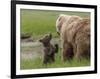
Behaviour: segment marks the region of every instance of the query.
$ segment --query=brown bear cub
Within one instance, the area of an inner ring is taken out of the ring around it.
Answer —
[[[50,63],[55,61],[55,53],[59,52],[58,51],[58,44],[53,45],[53,44],[50,43],[50,42],[52,38],[52,34],[49,34],[43,37],[43,38],[39,40],[43,45],[44,47],[44,51],[43,49],[44,53],[44,56],[43,63],[46,64]]]

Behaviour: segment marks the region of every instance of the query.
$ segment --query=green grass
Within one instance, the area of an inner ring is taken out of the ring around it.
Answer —
[[[83,17],[90,17],[90,13],[86,12],[71,12],[67,11],[69,12],[65,11],[67,12],[62,11],[64,12],[56,11],[49,11],[33,10],[21,9],[21,14],[20,12],[21,20],[21,33],[27,33],[32,35],[33,39],[37,40],[39,39],[46,34],[51,33],[52,33],[54,39],[55,37],[59,39],[60,37],[59,38],[56,32],[55,23],[57,18],[59,14],[77,15]],[[85,59],[84,59],[81,61],[80,62],[74,59],[71,61],[62,62],[61,57],[61,52],[59,51],[60,52],[56,55],[55,59],[56,59],[54,63],[50,64],[46,65],[48,66],[43,65],[42,59],[41,58],[33,59],[29,59],[25,60],[21,59],[21,66],[20,64],[21,69],[29,69],[44,68],[52,68],[67,67],[75,67],[84,66],[88,66],[90,65],[90,61]]]
[[[26,60],[22,60],[21,63],[21,69],[34,69],[47,68],[56,68],[69,67],[78,67],[82,66],[80,67],[85,66],[90,66],[90,61],[86,59],[83,59],[80,61],[73,59],[70,61],[62,62],[60,52],[57,54],[56,53],[55,62],[51,63],[50,63],[46,65],[43,64],[43,59],[41,58],[37,58],[34,60],[35,59],[31,60],[33,59]]]
[[[59,14],[64,14],[73,15],[77,15],[83,17],[89,17],[90,13],[78,12],[66,12],[52,11],[46,11],[32,10],[21,9],[21,33],[27,33],[32,34],[34,38],[38,38],[36,37],[41,38],[39,37],[45,34],[50,33],[50,32],[53,33],[54,36],[56,37],[57,36],[56,32],[55,23],[57,18]]]

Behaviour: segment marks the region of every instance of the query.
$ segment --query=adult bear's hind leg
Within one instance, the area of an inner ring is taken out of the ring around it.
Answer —
[[[73,46],[72,48],[71,44],[67,43],[63,43],[63,61],[69,60],[73,58],[73,53],[74,55],[73,50]]]

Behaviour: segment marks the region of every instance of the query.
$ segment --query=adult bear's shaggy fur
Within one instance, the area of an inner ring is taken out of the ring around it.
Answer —
[[[63,59],[64,61],[68,59],[68,60],[73,58],[74,57],[78,59],[80,59],[84,57],[87,58],[89,58],[90,54],[90,20],[88,19],[84,19],[78,16],[74,16],[73,14],[73,16],[61,14],[61,16],[60,14],[56,22],[56,29],[59,34],[60,34],[63,46]]]

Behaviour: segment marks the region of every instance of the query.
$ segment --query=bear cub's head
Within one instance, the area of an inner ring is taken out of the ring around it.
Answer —
[[[44,46],[48,46],[48,43],[49,45],[52,38],[52,34],[51,33],[47,35],[46,35],[38,41],[42,42],[40,43],[43,43]]]

